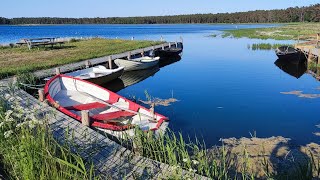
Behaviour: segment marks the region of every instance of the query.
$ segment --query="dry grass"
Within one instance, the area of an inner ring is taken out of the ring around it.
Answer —
[[[35,48],[31,50],[24,46],[11,48],[9,47],[0,49],[0,78],[2,78],[13,75],[21,73],[31,72],[36,70],[49,68],[54,66],[76,62],[88,59],[100,57],[123,52],[140,48],[147,47],[152,45],[159,44],[159,42],[145,41],[116,40],[104,39],[100,39],[96,38],[96,39],[85,40],[74,42],[67,43],[60,48],[57,47],[53,49],[49,48]]]

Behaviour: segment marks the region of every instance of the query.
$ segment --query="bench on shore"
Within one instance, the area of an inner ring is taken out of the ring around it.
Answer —
[[[48,45],[49,47],[50,45],[52,49],[54,45],[60,45],[61,48],[61,45],[65,43],[66,42],[61,41],[57,41],[57,39],[55,38],[33,38],[31,39],[23,39],[19,42],[15,44],[22,46],[20,45],[27,45],[29,49],[29,50],[34,47],[44,46],[44,47]]]

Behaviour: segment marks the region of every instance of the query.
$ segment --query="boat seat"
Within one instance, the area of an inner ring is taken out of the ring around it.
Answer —
[[[106,121],[122,117],[126,117],[135,115],[136,114],[131,112],[125,111],[115,111],[113,112],[112,112],[100,114],[94,115],[90,117],[94,120],[101,121]]]
[[[102,108],[104,108],[109,105],[99,102],[91,102],[93,103],[80,104],[71,106],[63,107],[66,108],[64,109],[77,111],[88,110]],[[111,100],[109,101],[105,101],[110,104],[114,104],[116,102]]]

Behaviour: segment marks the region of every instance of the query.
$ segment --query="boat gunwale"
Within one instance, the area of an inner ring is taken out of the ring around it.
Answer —
[[[123,99],[128,102],[138,106],[138,107],[147,111],[150,112],[150,110],[119,95],[107,89],[97,85],[93,83],[82,79],[69,76],[63,74],[59,74],[50,79],[46,84],[44,88],[44,90],[45,96],[49,103],[61,112],[81,122],[82,121],[80,116],[68,110],[64,107],[58,104],[51,96],[49,92],[49,87],[52,82],[53,81],[58,78],[68,78],[73,79],[87,83],[97,87],[107,92],[111,95],[116,96]],[[103,123],[96,121],[94,121],[90,124],[94,127],[111,130],[114,131],[125,131],[131,129],[135,127],[135,125],[128,125],[120,126],[108,123]],[[169,121],[169,118],[155,112],[154,115],[158,116],[160,118],[157,123],[155,128],[150,129],[151,131],[155,131],[159,129],[162,124],[166,121]]]

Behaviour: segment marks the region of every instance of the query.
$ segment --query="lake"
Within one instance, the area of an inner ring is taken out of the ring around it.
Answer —
[[[173,97],[180,100],[168,106],[162,106],[156,107],[156,111],[169,117],[171,121],[169,127],[176,132],[181,132],[186,136],[203,138],[208,146],[218,144],[220,138],[240,137],[245,136],[250,138],[250,133],[255,134],[259,137],[282,136],[292,138],[295,143],[302,144],[320,141],[314,133],[320,130],[315,126],[320,124],[320,118],[317,118],[317,113],[320,106],[320,99],[307,97],[320,94],[320,83],[310,75],[302,73],[298,76],[290,75],[274,64],[277,58],[273,50],[259,50],[255,51],[248,49],[248,45],[264,42],[273,43],[293,43],[289,41],[261,40],[244,38],[238,39],[220,37],[221,30],[241,28],[268,27],[274,25],[241,25],[231,24],[229,25],[72,25],[50,26],[0,26],[0,43],[6,43],[15,42],[22,38],[41,37],[93,37],[120,38],[129,39],[133,37],[137,39],[160,40],[160,36],[169,41],[179,40],[182,35],[184,42],[184,51],[181,59],[168,60],[167,65],[160,68],[154,68],[146,71],[127,74],[128,81],[126,86],[122,80],[105,85],[125,97],[146,100],[145,92],[154,97],[165,99]],[[299,97],[291,91],[301,91],[305,96]],[[292,66],[293,71],[300,71],[301,66]],[[217,38],[208,36],[212,34],[218,34]]]

